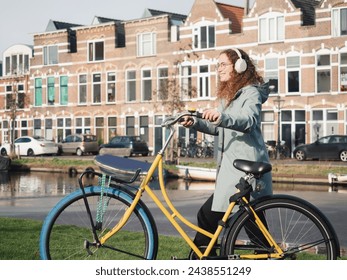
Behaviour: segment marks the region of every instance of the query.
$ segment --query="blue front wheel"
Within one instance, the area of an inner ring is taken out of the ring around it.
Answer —
[[[71,194],[61,200],[51,211],[46,218],[41,231],[40,240],[40,255],[42,259],[54,259],[58,260],[67,259],[121,260],[136,259],[155,259],[157,254],[158,244],[158,233],[152,216],[146,206],[140,201],[124,227],[118,232],[111,237],[102,245],[98,242],[100,237],[102,236],[115,226],[123,216],[124,212],[130,205],[135,194],[121,187],[110,187],[103,190],[99,186],[95,186],[84,188],[85,195],[81,189]]]

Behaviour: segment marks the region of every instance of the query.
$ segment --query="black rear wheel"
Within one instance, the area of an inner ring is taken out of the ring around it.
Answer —
[[[254,209],[265,225],[268,229],[271,235],[284,252],[282,259],[298,260],[313,259],[317,259],[329,260],[336,259],[339,253],[339,247],[336,235],[332,227],[320,211],[312,205],[300,199],[286,196],[273,196],[272,199],[265,200],[254,206]],[[271,253],[272,251],[263,235],[260,231],[253,218],[245,210],[229,231],[226,236],[225,246],[222,250],[222,255],[240,255],[241,260],[243,255],[247,254],[266,253]]]

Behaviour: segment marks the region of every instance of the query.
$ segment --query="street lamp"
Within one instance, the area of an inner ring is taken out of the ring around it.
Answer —
[[[280,118],[281,113],[281,109],[283,106],[285,101],[283,98],[282,100],[280,96],[278,93],[276,100],[275,98],[274,103],[277,109],[278,115],[278,128],[277,137],[276,154],[276,159],[280,159],[280,140],[281,142],[280,136],[280,132],[281,122]]]

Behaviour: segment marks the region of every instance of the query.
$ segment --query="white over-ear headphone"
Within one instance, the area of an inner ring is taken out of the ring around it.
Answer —
[[[241,52],[237,49],[236,48],[232,48],[232,50],[234,50],[237,54],[239,58],[238,59],[235,63],[234,68],[235,69],[237,73],[241,73],[245,71],[247,69],[247,65],[246,61],[242,58]]]

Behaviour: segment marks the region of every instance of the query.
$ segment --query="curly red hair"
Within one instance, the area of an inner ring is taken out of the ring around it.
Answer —
[[[264,83],[263,78],[259,75],[253,62],[246,52],[245,53],[242,49],[238,49],[241,54],[242,58],[247,63],[247,67],[245,71],[239,74],[234,68],[233,71],[232,78],[225,82],[219,82],[217,93],[217,97],[221,99],[226,99],[226,106],[228,106],[234,98],[237,92],[242,88],[247,85],[256,84],[260,84]],[[228,49],[221,52],[220,55],[225,54],[228,58],[230,62],[234,65],[239,58],[239,57],[235,50],[231,49]]]

